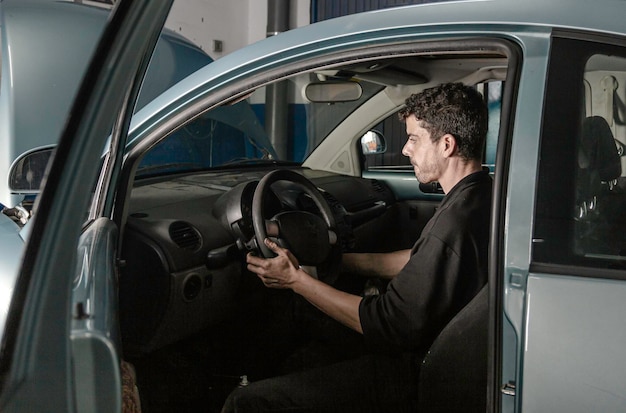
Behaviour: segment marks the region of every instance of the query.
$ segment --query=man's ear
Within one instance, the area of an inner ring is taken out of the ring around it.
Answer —
[[[450,157],[454,155],[456,153],[457,149],[457,144],[456,139],[453,135],[449,134],[444,134],[440,140],[442,145],[443,150],[442,154],[446,157]]]

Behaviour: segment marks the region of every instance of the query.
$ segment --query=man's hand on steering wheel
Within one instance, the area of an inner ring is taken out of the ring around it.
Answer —
[[[257,274],[265,286],[270,288],[285,289],[291,288],[291,286],[300,276],[308,276],[300,267],[298,261],[294,255],[288,250],[279,246],[274,242],[267,238],[263,242],[276,256],[272,258],[263,258],[256,256],[249,252],[246,258],[248,270]]]

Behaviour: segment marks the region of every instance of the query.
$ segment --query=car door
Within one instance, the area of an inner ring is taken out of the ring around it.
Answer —
[[[525,288],[522,334],[519,351],[521,365],[519,394],[523,411],[579,412],[588,411],[616,412],[625,410],[624,385],[626,378],[626,360],[623,356],[626,334],[623,317],[626,312],[626,228],[624,224],[626,193],[624,189],[626,128],[624,124],[626,69],[626,39],[615,36],[599,37],[581,33],[554,33],[551,42],[550,65],[547,79],[532,239],[532,258],[527,279],[522,271],[511,271],[508,288],[513,294]]]
[[[108,324],[107,301],[97,303],[87,296],[75,306],[70,305],[73,286],[80,284],[82,276],[96,272],[107,275],[103,279],[105,284],[115,277],[115,224],[102,217],[106,208],[92,212],[87,228],[83,229],[86,211],[93,195],[92,188],[107,188],[113,180],[121,159],[113,155],[106,159],[107,171],[100,176],[100,158],[108,136],[114,130],[110,153],[115,154],[123,147],[117,137],[125,135],[141,77],[169,9],[170,2],[120,1],[117,5],[100,42],[69,116],[43,191],[38,201],[38,207],[5,327],[0,361],[1,381],[0,410],[5,411],[121,411],[121,397],[119,358],[114,337],[102,333],[99,329]],[[72,323],[84,323],[84,331],[71,335]]]

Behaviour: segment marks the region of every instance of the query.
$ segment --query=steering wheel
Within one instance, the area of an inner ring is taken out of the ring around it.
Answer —
[[[275,257],[274,253],[265,245],[264,240],[268,237],[272,238],[278,245],[291,251],[302,266],[315,267],[319,279],[330,284],[336,279],[340,260],[341,253],[335,226],[335,218],[328,204],[323,196],[312,182],[303,176],[291,170],[274,170],[263,177],[255,189],[252,205],[252,220],[256,244],[261,255],[266,258]],[[300,210],[280,212],[270,219],[266,219],[263,208],[264,200],[268,195],[271,185],[279,181],[285,181],[298,184],[310,196],[321,213],[321,217],[310,212]]]

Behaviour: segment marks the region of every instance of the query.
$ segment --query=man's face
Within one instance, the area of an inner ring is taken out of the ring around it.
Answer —
[[[430,134],[427,130],[420,126],[421,122],[414,116],[408,116],[405,121],[408,138],[402,150],[403,155],[409,157],[410,161],[413,166],[415,175],[420,183],[429,183],[439,180],[442,171],[444,158],[440,147],[441,139],[438,142],[432,143]]]

